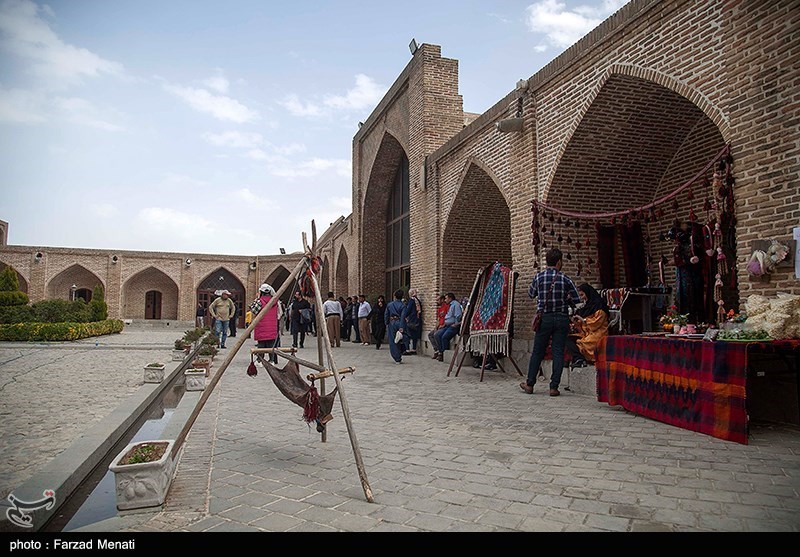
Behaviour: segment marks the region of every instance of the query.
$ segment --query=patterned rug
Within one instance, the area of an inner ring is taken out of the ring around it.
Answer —
[[[496,262],[485,269],[480,278],[477,300],[470,317],[467,350],[476,352],[480,354],[507,354],[510,335],[509,330],[511,319],[511,309],[513,305],[513,273],[512,269]]]

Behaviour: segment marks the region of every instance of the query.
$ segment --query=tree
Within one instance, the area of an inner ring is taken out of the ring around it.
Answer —
[[[99,283],[93,290],[92,301],[90,302],[91,314],[91,321],[102,321],[107,319],[108,313],[108,309],[107,304],[104,299],[104,287]]]

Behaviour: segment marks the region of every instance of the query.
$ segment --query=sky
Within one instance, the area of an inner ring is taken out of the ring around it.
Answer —
[[[295,2],[265,0],[0,0],[0,219],[9,223],[8,245],[19,245],[242,255],[267,255],[302,250],[302,232],[310,239],[312,219],[319,237],[335,219],[351,214],[352,142],[360,121],[364,122],[411,59],[410,42],[441,45],[443,57],[459,60],[459,88],[465,112],[483,113],[515,88],[517,81],[531,76],[625,4],[627,0],[405,0],[401,2],[338,0]]]

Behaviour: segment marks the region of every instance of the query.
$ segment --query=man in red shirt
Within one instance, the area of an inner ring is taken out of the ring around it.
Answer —
[[[438,359],[441,352],[440,348],[438,345],[438,341],[435,335],[436,331],[444,327],[445,316],[446,316],[449,306],[444,295],[440,295],[438,299],[437,312],[437,327],[429,333],[428,337],[430,342],[434,349],[434,353],[431,359]]]

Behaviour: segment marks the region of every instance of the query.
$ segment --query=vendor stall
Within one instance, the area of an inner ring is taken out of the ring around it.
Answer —
[[[607,336],[600,347],[597,360],[597,395],[598,401],[620,406],[635,413],[676,426],[744,444],[748,444],[748,374],[759,373],[749,364],[750,357],[759,354],[779,354],[787,360],[794,370],[796,385],[800,383],[800,340],[787,340],[760,342],[708,341],[679,338],[636,336]]]

